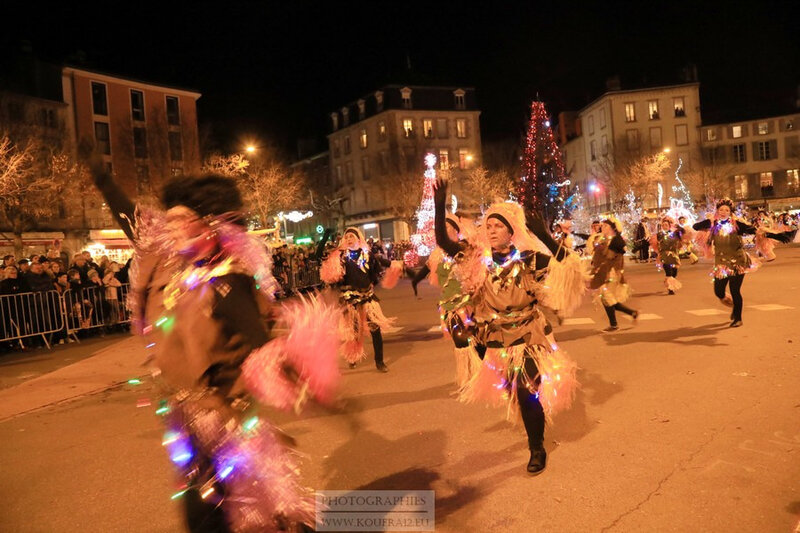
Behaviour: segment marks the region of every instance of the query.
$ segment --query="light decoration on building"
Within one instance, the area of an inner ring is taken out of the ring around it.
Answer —
[[[313,211],[302,212],[294,210],[287,213],[279,212],[277,216],[281,220],[288,220],[292,222],[297,223],[305,219],[309,218],[313,216]]]
[[[660,182],[657,184],[658,194],[658,208],[660,211],[661,205],[662,207],[663,196],[664,192],[662,184]]]
[[[435,246],[434,220],[435,214],[435,207],[433,195],[434,186],[436,179],[436,172],[435,167],[437,160],[436,156],[431,153],[427,153],[424,159],[426,167],[424,178],[422,201],[416,212],[417,226],[417,230],[415,234],[411,235],[410,239],[416,250],[418,256],[429,256]]]
[[[456,196],[455,194],[451,194],[451,213],[455,214],[457,210],[458,205],[458,201]]]

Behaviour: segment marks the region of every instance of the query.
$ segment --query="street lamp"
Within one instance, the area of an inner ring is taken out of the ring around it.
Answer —
[[[664,154],[665,153],[669,153],[671,152],[671,148],[667,147],[663,149]]]
[[[251,154],[255,153],[257,149],[254,145],[250,144],[245,147],[245,151],[249,154]]]

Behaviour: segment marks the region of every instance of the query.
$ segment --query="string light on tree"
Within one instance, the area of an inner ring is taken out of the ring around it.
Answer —
[[[435,206],[433,196],[433,192],[436,179],[436,172],[435,168],[437,161],[436,155],[429,153],[424,158],[426,169],[424,175],[423,194],[421,203],[416,213],[417,225],[417,232],[411,236],[411,241],[414,245],[418,256],[429,256],[435,246],[434,222],[435,212]]]

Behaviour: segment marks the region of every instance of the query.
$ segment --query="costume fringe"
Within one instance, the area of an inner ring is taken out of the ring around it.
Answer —
[[[381,287],[385,289],[393,289],[397,284],[403,272],[403,265],[402,261],[392,261],[391,266],[386,271],[381,282]]]
[[[544,281],[544,291],[543,304],[560,312],[565,316],[571,315],[581,304],[587,289],[587,283],[591,277],[587,263],[574,253],[569,253],[562,261],[556,261],[554,257],[550,261],[547,276]]]
[[[367,321],[370,325],[381,329],[385,333],[392,333],[400,330],[395,325],[397,319],[394,317],[389,318],[385,316],[378,301],[372,300],[363,305],[365,307]]]
[[[242,365],[242,375],[248,389],[260,402],[286,411],[296,405],[306,391],[323,404],[332,401],[340,378],[337,362],[339,310],[325,303],[316,294],[310,297],[303,297],[282,306],[280,321],[290,331],[286,335],[273,340],[251,353]],[[291,368],[291,376],[286,372]]]
[[[468,245],[464,251],[460,253],[454,262],[452,269],[452,273],[461,286],[463,294],[474,294],[483,285],[487,275],[488,270],[487,265],[491,263],[491,253],[488,248],[484,248],[479,246]]]
[[[773,261],[776,257],[774,250],[776,245],[775,241],[760,233],[757,233],[754,240],[757,251],[768,261]]]
[[[694,242],[696,245],[702,252],[703,257],[707,259],[714,259],[714,252],[712,244],[709,241],[710,231],[704,231],[695,231],[694,238]]]
[[[355,363],[366,358],[366,354],[363,345],[363,338],[367,329],[366,313],[363,307],[357,307],[350,305],[345,305],[342,316],[340,320],[339,333],[339,337],[341,341],[341,349],[344,359],[349,363]]]
[[[322,281],[330,285],[337,283],[343,279],[345,273],[344,268],[341,262],[341,251],[336,248],[322,264],[320,270],[320,277]]]
[[[682,287],[682,283],[675,278],[669,276],[665,278],[665,285],[669,291],[677,292]]]
[[[455,348],[454,351],[456,366],[456,383],[460,389],[469,382],[476,373],[480,370],[482,363],[478,353],[471,342],[468,347],[460,348]]]

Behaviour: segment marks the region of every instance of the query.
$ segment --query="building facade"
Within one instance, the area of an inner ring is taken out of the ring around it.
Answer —
[[[796,113],[747,121],[704,125],[701,129],[701,139],[703,162],[710,167],[719,169],[725,192],[732,198],[751,205],[762,206],[770,210],[800,209],[800,110]]]
[[[328,137],[332,186],[343,200],[343,221],[345,226],[356,225],[369,237],[391,240],[406,240],[414,229],[408,227],[408,208],[414,201],[404,196],[404,183],[411,179],[423,180],[424,156],[429,153],[436,155],[439,170],[447,170],[455,178],[452,193],[462,196],[458,175],[480,164],[481,157],[480,116],[473,88],[388,85],[344,106],[330,115],[332,130]]]
[[[685,166],[698,159],[700,152],[700,129],[701,123],[699,82],[685,84],[628,90],[612,89],[579,111],[576,115],[564,114],[560,115],[559,135],[567,169],[573,185],[578,185],[589,199],[590,205],[599,209],[609,207],[621,191],[611,191],[603,185],[605,175],[613,168],[614,162],[621,162],[660,153],[671,159],[673,170],[680,159]]]

